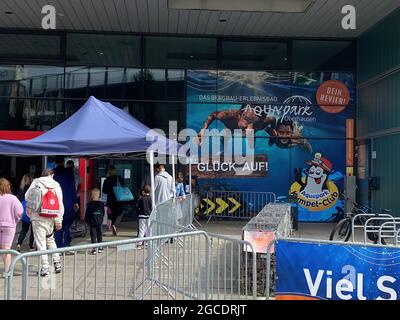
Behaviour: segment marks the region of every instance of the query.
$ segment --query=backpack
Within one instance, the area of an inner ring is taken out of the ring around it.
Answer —
[[[48,189],[44,195],[41,189],[36,181],[34,186],[29,192],[26,196],[26,200],[27,206],[31,211],[31,212],[35,212],[39,214],[39,216],[50,218],[58,217],[60,209],[60,206],[58,198],[53,189]]]
[[[60,204],[57,196],[53,190],[54,189],[48,189],[48,191],[46,192],[42,198],[42,202],[41,209],[39,213],[40,216],[49,218],[53,218],[58,217],[60,209]]]
[[[41,211],[42,201],[42,191],[36,181],[35,180],[35,184],[33,188],[27,193],[25,197],[26,199],[26,207],[30,209],[31,212],[35,212],[38,213]]]

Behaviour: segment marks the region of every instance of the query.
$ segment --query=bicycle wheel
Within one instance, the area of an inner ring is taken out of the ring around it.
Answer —
[[[351,220],[347,218],[340,221],[339,221],[333,229],[330,236],[329,240],[332,241],[342,241],[346,242],[350,239],[351,233]]]

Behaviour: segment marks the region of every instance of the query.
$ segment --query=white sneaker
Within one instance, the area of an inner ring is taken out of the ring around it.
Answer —
[[[60,262],[54,262],[55,273],[60,273],[62,271],[62,267]]]
[[[51,273],[50,272],[48,267],[42,267],[40,271],[40,275],[43,277],[47,276]]]

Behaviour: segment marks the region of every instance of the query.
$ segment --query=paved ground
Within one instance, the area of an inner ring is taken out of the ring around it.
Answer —
[[[199,223],[194,223],[195,227],[210,233],[230,236],[234,238],[241,239],[242,235],[242,228],[246,225],[247,221],[229,221],[213,220],[207,224],[207,221],[203,220]],[[328,240],[332,229],[335,224],[329,223],[299,223],[299,229],[294,236],[309,239],[317,239]],[[120,226],[119,231],[117,236],[115,236],[109,231],[105,231],[103,241],[112,241],[130,239],[137,236],[137,225],[136,221],[123,221]],[[77,238],[72,240],[72,245],[90,244],[90,237],[88,233],[85,238]],[[23,247],[23,251],[28,249],[25,242]],[[27,241],[28,235],[26,239]]]
[[[134,250],[134,245],[126,247],[118,246],[109,247],[108,251],[94,256],[85,251],[81,251],[74,255],[70,256],[65,255],[62,259],[64,271],[44,280],[37,275],[38,257],[28,259],[29,272],[28,281],[28,298],[33,299],[129,299],[165,299],[173,297],[183,298],[190,296],[201,296],[204,291],[204,268],[206,260],[206,249],[204,237],[200,236],[194,239],[182,237],[171,243],[164,241],[156,245],[160,248],[154,261],[148,263],[150,249]],[[250,254],[244,253],[242,245],[216,238],[213,238],[211,250],[211,286],[216,298],[243,298],[251,282],[251,273],[246,267]],[[195,224],[198,229],[213,234],[227,235],[236,239],[241,239],[241,233],[246,221],[212,221],[208,224],[203,220],[199,224]],[[334,224],[300,223],[296,237],[328,240]],[[136,222],[123,222],[120,227],[119,233],[116,237],[110,232],[106,231],[104,235],[104,242],[110,241],[131,239],[136,237],[137,227]],[[15,299],[21,297],[21,276],[22,266],[18,265],[16,269],[13,288]],[[72,245],[90,244],[90,238],[87,234],[85,238],[77,238],[73,240]],[[3,299],[4,283],[0,278],[0,300]],[[52,280],[57,288],[50,291]],[[165,286],[161,288],[157,281],[161,281]],[[28,251],[25,243],[22,251]],[[62,282],[65,291],[59,289]],[[141,285],[144,279],[145,283]]]

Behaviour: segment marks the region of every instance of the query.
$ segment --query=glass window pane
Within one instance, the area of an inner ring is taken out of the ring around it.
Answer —
[[[216,64],[216,52],[217,44],[216,39],[208,38],[173,37],[145,37],[145,65],[149,67],[183,68],[215,68]]]
[[[31,96],[42,97],[42,96],[61,97],[64,83],[64,68],[52,66],[43,66],[17,65],[15,66],[4,66],[0,67],[0,89],[3,96],[17,97],[27,97]]]
[[[107,83],[108,85],[125,83],[126,81],[126,73],[124,68],[107,68]]]
[[[0,83],[8,81],[19,80],[17,79],[21,77],[17,75],[22,71],[19,70],[21,66],[12,65],[8,66],[4,65],[1,65],[0,68]]]
[[[85,87],[88,85],[88,69],[85,67],[75,67],[71,68],[66,68],[66,89],[69,89]]]
[[[107,68],[106,75],[106,80],[107,84],[106,91],[106,98],[109,99],[116,98],[114,99],[119,99],[123,98],[123,93],[126,86],[126,68]]]
[[[20,66],[20,92],[23,86],[26,92],[29,96],[56,96],[61,97],[63,86],[64,88],[64,68],[60,67],[44,66]]]
[[[326,71],[331,70],[341,71],[342,70],[354,70],[356,66],[355,58],[356,48],[352,41],[329,41],[297,40],[293,42],[293,69],[298,70],[305,70],[309,71],[314,70]]]
[[[161,100],[166,99],[166,89],[167,91],[166,82],[166,69],[145,69],[144,72],[144,91],[145,99],[152,100]]]
[[[263,41],[258,42],[242,41],[230,41],[224,40],[222,43],[222,59],[221,64],[222,68],[257,69],[285,68],[288,64],[287,49],[287,42],[281,42]]]
[[[98,98],[104,98],[106,86],[105,87],[106,73],[107,68],[93,67],[77,67],[75,68],[66,68],[66,89],[65,93],[66,97],[81,98],[86,98],[93,95]]]
[[[1,113],[0,128],[3,130],[20,130],[43,131],[51,129],[63,121],[65,116],[62,99],[45,99],[41,98],[19,99],[8,99],[2,98],[0,101],[6,108],[2,108],[0,112]]]
[[[109,66],[140,66],[140,37],[135,36],[95,34],[69,34],[67,37],[67,64],[72,65],[86,65]]]
[[[145,99],[152,100],[175,100],[185,101],[185,93],[184,70],[162,69],[144,69],[144,76]]]
[[[141,69],[126,69],[126,78],[127,84],[124,90],[123,97],[127,99],[142,99],[143,97],[143,88],[142,73]]]
[[[141,69],[115,68],[107,68],[106,73],[106,84],[107,82],[105,98],[108,99],[140,99],[142,94]]]
[[[158,102],[147,102],[143,103],[133,102],[109,101],[115,106],[125,110],[135,118],[150,128],[157,128],[163,130],[167,135],[169,128],[169,121],[178,121],[178,131],[184,129],[186,124],[186,113],[185,111],[186,107],[184,103]]]
[[[87,93],[89,74],[89,69],[86,67],[70,67],[65,69],[65,97],[77,98],[82,97],[87,97]]]
[[[25,60],[61,60],[60,47],[60,40],[59,36],[24,34],[0,34],[0,59]]]
[[[99,98],[104,98],[105,96],[105,84],[106,68],[89,68],[90,72],[89,86],[88,91],[88,96],[93,96]]]
[[[184,101],[186,100],[185,91],[185,71],[183,70],[176,70],[168,69],[167,72],[167,79],[168,77],[167,86],[167,98],[170,100],[180,101]]]

